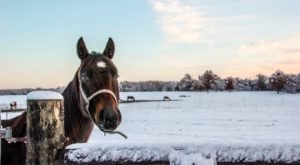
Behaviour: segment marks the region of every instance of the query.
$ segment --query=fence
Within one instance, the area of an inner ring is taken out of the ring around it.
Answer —
[[[54,164],[55,158],[56,158],[57,150],[62,148],[62,141],[64,141],[64,119],[63,102],[63,98],[61,94],[55,92],[47,91],[36,91],[30,92],[27,96],[27,101],[26,132],[26,138],[21,139],[27,143],[26,152],[26,164],[34,165],[43,164]],[[1,138],[5,138],[9,141],[11,140],[15,141],[21,138],[13,138],[11,133],[11,129],[1,129]],[[17,110],[6,110],[5,113],[12,112],[24,111],[19,109]]]
[[[62,143],[64,140],[64,120],[63,97],[58,93],[54,92],[38,91],[28,93],[27,98],[27,143],[26,164],[54,164],[55,158],[56,158],[57,150],[62,148]],[[130,160],[125,157],[119,160],[110,160],[102,161],[95,159],[89,161],[81,162],[86,158],[84,157],[80,158],[76,161],[70,159],[66,156],[63,160],[55,161],[61,164],[82,164],[91,165],[95,164],[112,165],[118,164],[123,165],[166,165],[172,163],[165,159],[152,161],[153,160],[149,160],[139,161],[135,162]],[[262,164],[277,165],[281,165],[288,164],[293,165],[300,164],[300,160],[292,162],[275,162],[265,161],[249,162],[245,162],[245,160],[239,160],[237,161],[228,162],[220,161],[216,163],[219,165],[258,165]],[[8,131],[2,135],[9,139],[9,128]],[[65,150],[65,153],[72,152],[72,150]],[[199,164],[196,161],[195,164]]]

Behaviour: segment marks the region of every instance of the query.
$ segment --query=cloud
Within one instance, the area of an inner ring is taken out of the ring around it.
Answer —
[[[291,36],[275,40],[265,40],[259,41],[241,46],[239,50],[239,54],[244,55],[249,55],[270,56],[296,56],[300,55],[300,33],[292,35]]]
[[[204,30],[204,25],[207,20],[200,11],[196,8],[192,6],[178,0],[149,0],[150,3],[153,9],[156,13],[156,16],[158,20],[157,22],[161,30],[164,34],[168,43],[193,43],[198,42],[202,40],[202,34]]]
[[[248,61],[246,65],[253,66],[253,68],[256,68],[261,71],[269,74],[273,72],[278,69],[280,69],[288,73],[298,73],[300,70],[299,65],[300,67],[300,32],[292,35],[284,37],[278,39],[268,40],[263,40],[244,45],[241,46],[238,51],[241,59],[247,59],[242,61]],[[250,58],[252,60],[246,60]]]

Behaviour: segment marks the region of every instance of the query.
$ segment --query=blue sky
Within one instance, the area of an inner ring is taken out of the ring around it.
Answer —
[[[73,77],[80,62],[77,56],[75,46],[79,37],[83,36],[89,50],[102,52],[109,36],[112,37],[116,46],[116,53],[113,60],[118,67],[121,80],[135,81],[140,80],[179,80],[185,73],[189,73],[195,78],[206,70],[210,69],[223,78],[229,76],[237,76],[247,78],[254,78],[257,73],[269,75],[277,69],[281,69],[287,73],[300,73],[300,0],[241,0],[229,1],[212,0],[208,1],[198,0],[141,0],[119,1],[73,1],[69,0],[63,1],[29,1],[0,1],[0,17],[1,21],[0,40],[0,88],[43,87],[53,87],[66,85]]]

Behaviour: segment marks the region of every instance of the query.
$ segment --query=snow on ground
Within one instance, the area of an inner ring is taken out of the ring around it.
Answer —
[[[0,109],[3,110],[10,109],[10,105],[9,104],[14,101],[18,102],[17,103],[17,108],[20,109],[25,109],[27,107],[26,96],[27,95],[9,95],[5,96],[0,96]],[[7,119],[12,118],[16,116],[20,115],[20,112],[12,112],[8,113],[1,113],[1,119]]]
[[[76,144],[69,147],[78,149],[70,152],[68,156],[73,160],[75,160],[82,156],[86,159],[83,161],[98,160],[115,160],[121,158],[128,158],[127,160],[139,161],[146,160],[168,160],[174,164],[190,164],[191,161],[207,164],[214,164],[214,157],[221,161],[236,161],[240,160],[251,161],[261,160],[268,161],[273,160],[291,162],[300,160],[300,94],[277,94],[274,92],[212,92],[208,93],[202,92],[125,92],[121,94],[121,99],[126,100],[127,96],[134,96],[136,100],[162,100],[164,96],[168,96],[172,99],[178,99],[181,101],[148,102],[120,104],[123,121],[117,130],[127,134],[128,140],[118,135],[104,135],[96,126],[87,144]],[[0,106],[4,98],[0,96]],[[181,95],[185,95],[190,97],[178,97]],[[26,105],[26,100],[22,102]]]
[[[26,95],[7,95],[1,96],[0,94],[0,109],[8,109],[10,108],[9,104],[14,101],[18,102],[17,103],[17,108],[26,108],[27,105],[26,100]]]

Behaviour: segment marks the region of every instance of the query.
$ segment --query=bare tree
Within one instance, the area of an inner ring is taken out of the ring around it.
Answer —
[[[271,75],[270,80],[270,84],[272,89],[276,90],[279,95],[279,92],[283,89],[284,89],[285,86],[287,82],[287,80],[286,76],[283,71],[279,70],[276,71],[276,72]]]
[[[199,76],[199,80],[200,80],[204,88],[208,93],[209,89],[212,89],[212,85],[216,85],[216,80],[220,78],[210,70],[207,70],[207,72],[206,70],[202,76]]]
[[[182,79],[180,81],[178,85],[179,89],[179,90],[184,91],[190,91],[192,87],[193,80],[190,74],[186,73]]]
[[[229,77],[225,79],[225,90],[231,91],[234,90],[234,79],[231,77]]]
[[[267,80],[267,76],[263,75],[259,73],[256,77],[258,78],[256,84],[257,88],[259,91],[264,90],[268,89],[267,88],[266,83],[265,83]]]

